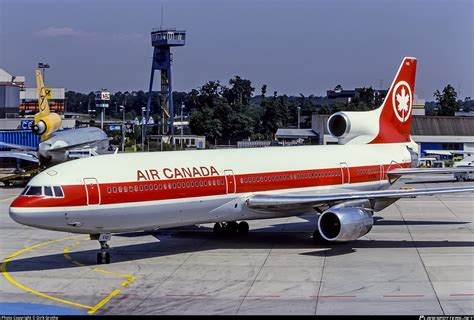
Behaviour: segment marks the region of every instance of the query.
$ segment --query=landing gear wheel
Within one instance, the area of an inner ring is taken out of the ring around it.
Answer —
[[[98,240],[100,245],[100,250],[101,251],[97,252],[96,258],[97,264],[103,264],[101,263],[109,264],[111,260],[110,257],[110,252],[109,254],[110,247],[107,242],[111,240],[111,236],[110,232],[105,234],[91,234],[90,236],[91,240]]]
[[[215,223],[213,228],[213,232],[218,235],[219,235],[223,234],[225,230],[224,229],[224,225],[221,223]]]
[[[244,235],[248,234],[249,230],[249,224],[245,221],[241,221],[238,225],[238,233]]]
[[[105,264],[110,264],[110,254],[109,252],[105,252]]]
[[[238,232],[239,224],[237,222],[233,221],[227,223],[226,228],[227,233],[232,234],[233,234]]]
[[[103,253],[99,252],[97,254],[97,264],[102,264],[102,254]]]

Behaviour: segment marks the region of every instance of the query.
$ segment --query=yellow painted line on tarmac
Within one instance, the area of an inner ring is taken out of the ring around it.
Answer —
[[[54,243],[68,240],[77,238],[82,236],[73,236],[45,242],[30,246],[20,250],[10,255],[9,257],[5,258],[0,268],[2,275],[11,283],[15,286],[21,289],[30,293],[47,299],[66,304],[82,308],[88,309],[92,309],[93,307],[54,297],[37,291],[27,287],[17,281],[11,277],[7,270],[7,265],[13,258],[18,256],[21,254],[36,248],[48,245]]]
[[[114,272],[94,267],[89,268],[93,271],[110,275],[117,277],[123,277],[128,279],[120,285],[120,289],[116,289],[94,306],[90,306],[59,298],[29,288],[15,280],[7,271],[7,264],[14,258],[28,251],[57,242],[65,241],[82,237],[82,236],[74,236],[62,238],[55,240],[48,241],[27,247],[16,252],[5,258],[0,267],[0,270],[3,276],[11,283],[15,286],[27,292],[47,299],[85,309],[89,309],[88,314],[93,314],[96,312],[121,291],[121,289],[125,287],[135,280],[135,276],[127,274],[119,273]],[[63,256],[77,266],[85,267],[86,265],[72,259],[69,254],[70,250],[70,246],[63,249]],[[74,242],[71,247],[77,246],[81,242]],[[90,240],[88,237],[83,240]]]
[[[120,292],[120,290],[119,289],[115,289],[111,294],[101,301],[89,311],[88,310],[88,314],[92,314],[99,310],[100,308],[106,304],[109,300]]]
[[[4,202],[15,198],[18,196],[14,195],[16,196],[12,196],[4,199],[0,199],[0,202]]]
[[[121,284],[121,288],[123,288],[130,284],[135,278],[135,276],[128,274],[118,273],[98,268],[94,267],[89,268],[93,271],[117,277],[123,277],[128,279]],[[121,289],[115,289],[106,297],[93,307],[91,307],[87,314],[93,314],[96,312],[107,303],[116,295],[120,293]],[[86,266],[78,261],[72,259],[69,254],[70,248],[76,246],[80,244],[80,242],[75,242],[69,247],[63,248],[63,254],[65,258],[69,260],[73,263],[79,266]],[[90,240],[88,237],[83,240]]]

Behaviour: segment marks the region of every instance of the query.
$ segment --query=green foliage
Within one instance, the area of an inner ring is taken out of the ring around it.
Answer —
[[[438,89],[434,92],[434,96],[436,99],[437,104],[439,108],[436,114],[440,116],[454,116],[459,109],[459,105],[457,101],[457,94],[454,88],[449,83],[440,93]]]

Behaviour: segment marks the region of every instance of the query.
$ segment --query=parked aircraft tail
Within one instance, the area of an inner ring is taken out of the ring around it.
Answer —
[[[41,140],[44,141],[48,139],[54,131],[60,128],[61,124],[61,118],[58,114],[50,112],[48,94],[47,90],[44,85],[42,76],[40,70],[36,70],[35,74],[36,78],[38,94],[38,100],[39,112],[35,115],[34,120],[34,125],[32,129],[33,133],[41,136]]]
[[[374,143],[402,143],[411,141],[410,134],[411,123],[417,60],[416,58],[406,57],[403,60],[388,92],[381,106],[375,110],[369,111],[349,112],[343,111],[333,114],[328,120],[327,124],[329,133],[333,136],[338,139],[340,144],[356,143],[361,144]]]

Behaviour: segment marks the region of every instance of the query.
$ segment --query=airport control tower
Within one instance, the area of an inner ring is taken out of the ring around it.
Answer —
[[[162,116],[161,123],[161,135],[171,135],[171,142],[174,147],[174,115],[172,95],[172,76],[171,69],[172,55],[170,49],[175,46],[185,46],[185,41],[186,31],[173,29],[160,29],[152,29],[151,35],[152,45],[154,48],[149,88],[149,92],[147,104],[146,117],[146,121],[143,127],[142,138],[142,151],[146,135],[151,103],[153,92],[154,75],[156,70],[160,70],[160,75],[161,86],[159,91],[161,112]]]

